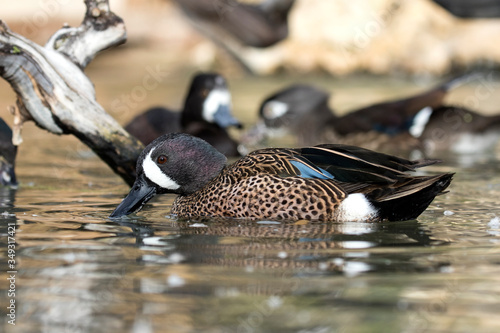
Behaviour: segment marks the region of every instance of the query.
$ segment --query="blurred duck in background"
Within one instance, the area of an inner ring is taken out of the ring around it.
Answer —
[[[371,149],[389,152],[400,152],[418,149],[428,154],[438,150],[449,150],[462,153],[481,150],[491,149],[498,140],[498,116],[487,117],[463,108],[444,106],[444,98],[451,89],[469,79],[472,75],[465,75],[448,81],[422,93],[402,99],[379,103],[358,109],[341,116],[336,116],[328,105],[329,93],[308,85],[293,85],[278,92],[265,99],[260,107],[258,123],[243,136],[243,144],[252,146],[268,138],[282,137],[288,134],[296,137],[299,145],[313,145],[329,142],[356,145]],[[467,142],[474,142],[473,147]]]
[[[175,0],[184,12],[201,31],[218,44],[226,44],[227,39],[230,39],[246,46],[261,48],[269,47],[288,37],[288,15],[295,1],[296,0],[265,0],[258,4],[251,4],[241,3],[235,0],[226,1],[216,0]]]
[[[421,131],[420,140],[427,155],[431,155],[438,151],[450,151],[454,153],[467,154],[480,153],[494,149],[500,139],[500,114],[488,116],[480,114],[466,108],[455,106],[444,106],[433,110],[427,122]]]
[[[462,18],[496,18],[500,17],[500,1],[496,0],[434,0],[434,2],[438,4],[455,16]]]
[[[17,146],[13,145],[12,140],[12,131],[2,118],[0,118],[0,186],[9,186],[15,188],[17,188],[18,185],[14,169],[15,169],[15,160],[17,153]]]
[[[241,3],[235,0],[224,1],[218,0],[175,0],[190,21],[197,30],[226,51],[249,73],[254,73],[242,57],[242,49],[247,47],[260,48],[266,48],[274,45],[287,38],[289,33],[288,20],[289,13],[293,6],[295,0],[265,0],[257,4]]]
[[[238,149],[238,143],[230,137],[226,129],[232,126],[239,128],[243,127],[238,120],[234,118],[231,112],[231,96],[224,77],[215,73],[202,73],[194,76],[184,104],[183,110],[178,112],[162,107],[154,107],[137,116],[126,125],[125,129],[146,145],[163,134],[178,132],[187,133],[201,138],[213,145],[218,151],[229,157],[240,156]]]

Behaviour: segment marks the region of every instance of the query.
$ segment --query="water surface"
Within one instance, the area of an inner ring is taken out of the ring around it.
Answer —
[[[4,291],[1,298],[3,331],[16,332],[385,332],[497,332],[500,328],[500,225],[500,168],[498,164],[498,151],[476,156],[440,156],[445,163],[428,168],[430,172],[457,172],[449,192],[438,197],[418,220],[377,224],[259,221],[223,219],[179,220],[168,215],[173,196],[161,196],[129,219],[111,221],[107,217],[128,191],[128,187],[75,138],[53,136],[28,123],[24,130],[24,143],[20,148],[17,172],[21,184],[18,190],[0,189],[0,254],[1,258],[0,287],[8,291],[10,270],[15,270],[16,327],[9,325],[5,306],[10,299]],[[189,76],[174,72],[142,101],[128,110],[115,110],[112,106],[123,91],[131,92],[140,82],[142,67],[127,81],[112,76],[114,65],[106,62],[109,75],[97,75],[104,65],[99,63],[88,71],[95,82],[102,103],[122,124],[141,108],[158,103],[180,105]],[[362,103],[420,90],[423,85],[402,79],[332,78],[319,76],[303,78],[339,92],[331,102],[342,112]],[[258,103],[269,91],[297,79],[283,78],[234,78],[231,82],[236,113],[247,125],[254,121]],[[455,101],[475,97],[484,112],[494,112],[498,99],[495,93],[483,99],[476,96],[477,85],[469,85],[454,93]],[[16,226],[15,267],[8,267],[8,224]]]

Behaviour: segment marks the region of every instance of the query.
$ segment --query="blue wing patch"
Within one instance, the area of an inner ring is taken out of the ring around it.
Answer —
[[[323,169],[309,165],[306,164],[302,162],[294,160],[293,160],[289,162],[296,168],[297,168],[299,172],[301,177],[306,178],[330,179],[334,179],[334,176],[327,171]]]

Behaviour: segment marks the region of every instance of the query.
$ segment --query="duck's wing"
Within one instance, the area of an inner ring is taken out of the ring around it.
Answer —
[[[452,180],[453,174],[449,173],[427,176],[417,176],[407,173],[418,168],[440,162],[436,160],[420,160],[412,161],[380,153],[357,147],[338,145],[324,145],[315,147],[301,149],[301,155],[318,167],[333,175],[334,179],[331,183],[335,187],[344,191],[348,196],[357,193],[362,194],[376,209],[380,218],[390,220],[406,220],[416,218],[424,211],[437,195],[443,194]]]
[[[405,173],[421,167],[439,162],[438,160],[422,160],[412,161],[358,147],[343,145],[330,144],[296,149],[262,149],[254,152],[239,160],[235,165],[239,170],[243,170],[248,174],[267,173],[279,175],[283,177],[298,176],[303,178],[320,179],[328,179],[345,183],[352,183],[355,188],[364,187],[368,184],[391,184],[409,176]]]
[[[406,172],[414,170],[421,167],[434,164],[439,162],[439,160],[417,160],[413,161],[389,155],[358,147],[336,144],[328,144],[305,148],[297,149],[301,156],[317,167],[329,172],[336,180],[349,183],[386,184],[394,183],[402,178],[408,177]]]
[[[333,179],[333,176],[310,161],[298,154],[296,150],[292,149],[278,148],[270,148],[257,150],[240,159],[231,166],[232,172],[236,172],[244,176],[250,176],[258,174],[275,174],[284,177],[289,177],[298,176],[304,178]]]
[[[416,218],[422,213],[437,195],[444,193],[453,178],[453,174],[449,173],[427,176],[415,176],[407,173],[418,168],[437,163],[440,160],[420,160],[412,161],[389,155],[379,153],[357,147],[338,145],[324,145],[315,147],[302,149],[301,154],[317,166],[332,174],[338,182],[335,182],[335,186],[341,189],[347,194],[362,193],[377,210],[381,219],[396,220],[403,220]]]

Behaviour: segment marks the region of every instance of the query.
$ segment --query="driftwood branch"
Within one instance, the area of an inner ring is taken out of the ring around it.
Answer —
[[[86,0],[87,11],[84,19],[82,23],[79,27],[64,27],[59,30],[50,38],[45,47],[53,49],[67,56],[76,64],[83,68],[85,68],[98,52],[121,43],[125,42],[126,36],[125,26],[122,19],[110,11],[108,1],[98,0],[96,1]]]
[[[20,144],[20,130],[23,122],[33,120],[38,126],[55,134],[73,134],[88,146],[119,175],[128,183],[132,184],[135,178],[135,162],[143,147],[141,143],[127,133],[96,101],[94,86],[83,70],[99,51],[124,42],[126,38],[125,26],[121,18],[110,11],[108,0],[85,0],[87,11],[81,26],[74,28],[65,26],[56,32],[43,47],[11,31],[6,24],[0,21],[0,75],[9,82],[17,95],[14,124],[14,140]]]

